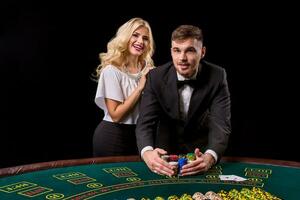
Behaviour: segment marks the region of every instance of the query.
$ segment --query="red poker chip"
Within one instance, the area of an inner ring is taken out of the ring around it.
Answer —
[[[174,161],[177,162],[179,157],[176,155],[170,155],[169,159],[170,161]]]

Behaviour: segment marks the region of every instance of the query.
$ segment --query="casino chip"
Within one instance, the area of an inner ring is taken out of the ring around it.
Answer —
[[[167,200],[179,200],[179,197],[175,195],[171,195],[173,196],[169,196]]]
[[[209,191],[204,194],[200,192],[195,192],[192,196],[188,194],[184,194],[179,197],[176,195],[172,195],[165,199],[163,197],[159,196],[155,197],[154,200],[229,200],[233,199],[238,200],[253,200],[281,200],[281,199],[265,191],[260,188],[253,187],[252,189],[247,188],[243,188],[239,191],[235,189],[231,189],[229,192],[222,190],[217,193],[213,192],[214,191]],[[147,198],[145,198],[147,199],[143,198],[140,200],[151,200]],[[136,200],[134,199],[126,199],[129,200]]]
[[[195,194],[191,197],[195,200],[201,200],[205,199],[205,195],[200,192],[198,192],[194,193]]]
[[[154,200],[166,200],[162,197],[158,196],[157,198],[156,196]]]

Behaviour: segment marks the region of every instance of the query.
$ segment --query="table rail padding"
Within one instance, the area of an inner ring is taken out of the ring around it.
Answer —
[[[36,163],[17,166],[4,168],[0,169],[0,177],[16,175],[29,172],[54,168],[66,167],[69,166],[84,165],[100,163],[104,163],[127,162],[133,162],[142,161],[139,156],[116,156],[112,157],[107,157],[87,158],[79,159],[65,160],[61,160],[46,162]],[[300,168],[300,162],[293,161],[279,160],[265,159],[261,158],[239,157],[223,157],[220,162],[241,162],[257,164],[268,164],[282,166],[293,167]]]

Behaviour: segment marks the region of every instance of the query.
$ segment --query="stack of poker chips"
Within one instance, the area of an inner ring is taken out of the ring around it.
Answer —
[[[200,192],[193,193],[195,194],[192,197],[193,200],[208,200],[206,199],[213,200],[222,200],[222,197],[217,194],[216,193],[212,191],[209,191],[205,193],[205,195]]]
[[[192,196],[188,194],[184,194],[179,197],[175,195],[173,195],[169,196],[167,199],[163,199],[165,198],[159,196],[154,199],[155,200],[193,200]]]
[[[228,192],[221,190],[218,194],[224,199],[238,199],[236,200],[243,199],[250,199],[269,200],[281,200],[281,199],[259,188],[253,187],[252,189],[244,188],[241,189],[241,191],[239,191],[235,189],[233,189]]]
[[[178,159],[178,162],[179,174],[181,174],[182,167],[187,164],[187,160],[188,162],[187,158],[183,157],[182,157]]]
[[[164,198],[160,196],[155,197],[154,200],[222,200],[222,198],[217,194],[212,191],[210,191],[205,194],[205,195],[199,192],[194,193],[194,195],[192,196],[188,194],[184,194],[180,196],[174,195],[169,196],[167,199]],[[144,198],[140,200],[149,200]]]
[[[188,153],[186,156],[186,157],[188,160],[189,161],[193,161],[197,158],[196,157],[194,153]]]
[[[188,194],[184,194],[180,196],[174,195],[169,196],[166,198],[164,198],[160,196],[156,196],[153,200],[234,200],[281,200],[281,199],[265,191],[260,188],[253,187],[252,189],[246,188],[242,188],[241,191],[235,190],[237,189],[232,189],[228,192],[223,190],[217,193],[210,191],[206,192],[205,194],[200,192],[196,192],[192,195]],[[152,200],[152,199],[145,197],[139,200]],[[126,199],[129,200],[135,200],[137,199],[131,198]]]
[[[181,170],[183,166],[190,162],[195,160],[196,158],[195,154],[193,153],[187,153],[189,154],[171,155],[163,155],[160,157],[171,165],[174,166],[174,171],[175,171],[174,175],[180,175]]]
[[[177,175],[178,173],[178,156],[176,155],[164,155],[160,157],[162,158],[162,159],[167,162],[171,165],[174,166],[174,175]]]

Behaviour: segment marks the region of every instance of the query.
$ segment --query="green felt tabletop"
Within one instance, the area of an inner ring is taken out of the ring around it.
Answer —
[[[58,199],[92,199],[121,200],[131,198],[139,200],[144,197],[152,199],[158,196],[166,198],[171,195],[176,195],[180,196],[185,193],[193,195],[196,192],[206,193],[208,191],[218,192],[222,190],[228,191],[232,189],[240,190],[243,188],[249,188],[258,187],[282,199],[300,199],[300,168],[287,167],[271,165],[241,163],[233,163],[227,162],[221,163],[213,168],[207,173],[195,176],[181,177],[168,177],[155,174],[150,171],[143,162],[124,162],[120,163],[83,165],[77,166],[58,168],[31,172],[18,175],[0,178],[0,199],[3,200],[11,199],[15,200]],[[235,175],[248,179],[245,181],[240,182],[230,181],[221,181],[218,176],[221,175]]]

